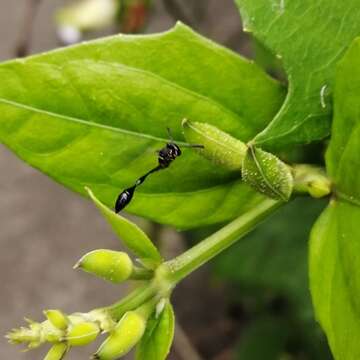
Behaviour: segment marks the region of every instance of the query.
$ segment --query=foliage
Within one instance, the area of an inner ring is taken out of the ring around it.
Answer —
[[[356,40],[338,67],[334,97],[334,112],[333,135],[331,139],[326,158],[328,171],[334,181],[335,191],[335,197],[314,227],[311,238],[310,257],[310,270],[311,286],[316,313],[328,337],[330,345],[336,359],[358,359],[360,355],[360,349],[358,338],[360,332],[359,305],[358,297],[359,291],[359,229],[358,225],[360,220],[359,181],[358,175],[360,146],[359,138],[359,102],[360,94],[359,90],[360,78],[359,66],[360,52],[360,41]]]
[[[244,28],[261,41],[282,61],[289,83],[289,89],[287,97],[280,111],[268,126],[261,133],[256,136],[256,144],[270,148],[288,145],[296,143],[306,143],[323,138],[330,133],[331,101],[327,95],[332,92],[333,88],[335,68],[338,61],[353,39],[360,34],[360,10],[357,0],[348,0],[344,3],[333,0],[320,0],[315,2],[311,0],[296,1],[292,0],[278,0],[274,1],[262,0],[236,0],[244,22]]]

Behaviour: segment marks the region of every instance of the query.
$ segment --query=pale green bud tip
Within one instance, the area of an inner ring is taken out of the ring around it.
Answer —
[[[131,275],[133,271],[133,264],[127,253],[102,249],[98,249],[100,250],[95,250],[83,256],[73,268],[80,268],[87,272],[95,275],[108,281],[115,283],[120,283],[128,279]]]
[[[84,346],[94,341],[100,332],[100,329],[98,325],[92,322],[83,322],[74,325],[71,327],[66,337],[67,342],[71,346]]]
[[[321,198],[330,194],[331,192],[331,186],[330,181],[314,181],[309,184],[309,193],[312,197],[317,198]]]
[[[146,325],[146,321],[143,316],[135,311],[129,311],[124,315],[110,335],[100,347],[96,354],[92,357],[95,359],[102,360],[115,360],[127,354],[140,340],[144,333]]]
[[[69,346],[65,343],[58,343],[54,345],[53,345],[49,351],[44,359],[45,360],[62,360],[64,357],[69,348]]]
[[[41,325],[37,323],[32,323],[28,328],[24,327],[23,327],[16,329],[11,330],[6,336],[6,337],[11,344],[19,344],[24,343],[33,344],[37,344],[41,336],[42,328],[41,330]]]
[[[44,314],[54,327],[55,327],[60,330],[64,330],[68,327],[69,321],[66,315],[64,314],[59,310],[46,310],[45,309]]]

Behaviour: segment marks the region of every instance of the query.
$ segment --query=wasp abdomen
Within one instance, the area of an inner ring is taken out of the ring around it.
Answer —
[[[118,196],[115,206],[115,212],[118,213],[127,206],[130,202],[133,196],[136,186],[133,186],[133,187],[126,189]]]

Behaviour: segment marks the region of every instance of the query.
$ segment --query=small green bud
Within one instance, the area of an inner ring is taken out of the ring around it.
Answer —
[[[108,332],[112,330],[115,326],[116,324],[109,312],[105,309],[96,309],[87,314],[88,320],[95,322],[99,324],[102,331],[104,332]]]
[[[271,198],[278,200],[288,201],[293,191],[293,177],[289,166],[284,163],[274,155],[257,148],[250,146],[247,151],[242,166],[242,176],[244,181],[261,193]]]
[[[331,182],[323,169],[318,167],[306,164],[302,164],[293,166],[294,186],[294,191],[302,193],[306,193],[310,194],[313,198],[320,198],[329,195],[331,192]]]
[[[241,170],[242,166],[242,162],[247,150],[246,144],[239,140],[213,126],[206,123],[194,122],[184,119],[182,123],[186,140],[190,143],[203,145],[204,147],[197,150],[204,157],[218,165],[220,165],[232,171]]]
[[[331,190],[330,181],[325,182],[320,180],[315,180],[309,183],[309,193],[312,197],[317,198],[321,198],[330,194],[331,192]]]
[[[84,346],[94,341],[98,335],[100,331],[100,329],[98,325],[94,323],[90,322],[82,322],[72,326],[69,331],[66,337],[67,342],[71,346]]]
[[[65,343],[58,343],[53,345],[45,357],[44,360],[62,360],[64,357],[69,348],[69,346]]]
[[[53,326],[60,330],[64,330],[68,327],[69,321],[66,315],[64,314],[59,310],[46,310],[45,309],[44,314]]]
[[[78,267],[85,271],[96,275],[106,280],[117,284],[122,282],[128,279],[131,275],[133,270],[133,266],[132,262],[130,258],[127,253],[101,249],[95,250],[83,256],[75,266],[74,268]]]
[[[27,329],[27,327],[23,327],[16,329],[14,329],[6,335],[6,337],[12,345],[13,344],[18,344],[25,343],[32,344],[39,343],[39,339],[41,339],[42,335],[42,328],[41,324],[37,323],[31,323]]]
[[[129,311],[124,315],[110,335],[100,347],[98,351],[94,356],[94,359],[103,360],[115,360],[127,354],[140,340],[144,333],[146,325],[146,319],[140,314],[135,311]]]

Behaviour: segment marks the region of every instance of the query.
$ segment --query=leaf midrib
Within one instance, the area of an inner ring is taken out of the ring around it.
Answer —
[[[89,121],[75,117],[70,116],[56,113],[46,110],[45,110],[21,103],[3,98],[0,98],[0,103],[12,106],[29,111],[49,116],[51,117],[58,118],[90,127],[95,127],[104,130],[116,132],[127,135],[137,137],[148,139],[159,142],[167,142],[170,140],[145,133],[140,133],[138,132],[116,127],[95,122]],[[175,141],[181,145],[185,145],[188,143],[181,141]]]

